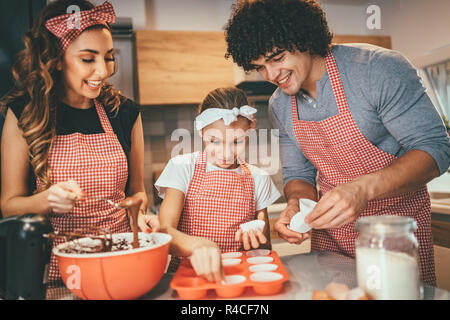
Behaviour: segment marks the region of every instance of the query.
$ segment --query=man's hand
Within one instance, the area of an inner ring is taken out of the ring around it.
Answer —
[[[305,219],[305,222],[315,229],[324,229],[337,228],[354,221],[358,218],[361,212],[366,208],[369,198],[367,189],[365,185],[356,180],[351,182],[339,185],[333,189],[325,193],[313,210]]]
[[[280,237],[290,243],[295,244],[301,244],[305,240],[309,238],[311,234],[311,232],[306,233],[302,234],[291,230],[288,227],[293,216],[300,211],[299,206],[299,202],[297,198],[289,200],[286,208],[281,212],[280,217],[275,223],[274,228],[278,233]]]

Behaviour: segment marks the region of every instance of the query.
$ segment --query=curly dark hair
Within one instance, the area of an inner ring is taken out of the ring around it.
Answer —
[[[233,57],[234,62],[248,71],[254,69],[250,62],[269,52],[276,48],[287,50],[293,53],[296,49],[302,52],[308,52],[313,55],[325,57],[331,45],[332,35],[328,27],[325,14],[318,4],[312,0],[242,0],[232,5],[232,14],[225,27],[225,35],[228,46],[225,58]]]

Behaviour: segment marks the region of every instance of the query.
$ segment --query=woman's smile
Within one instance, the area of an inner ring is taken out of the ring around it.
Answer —
[[[102,87],[103,81],[101,80],[93,81],[95,80],[84,80],[84,82],[88,87],[89,88],[95,90],[100,89]]]
[[[91,106],[90,100],[98,97],[108,77],[112,75],[114,71],[114,64],[115,64],[113,43],[111,34],[108,29],[95,29],[84,32],[70,44],[65,52],[62,63],[61,68],[63,72],[66,95],[63,99],[68,104],[74,107],[84,108]]]

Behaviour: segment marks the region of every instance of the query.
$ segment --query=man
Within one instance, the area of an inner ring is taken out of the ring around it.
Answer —
[[[269,112],[273,126],[279,130],[285,194],[288,205],[274,226],[281,237],[291,243],[299,243],[311,236],[311,250],[327,250],[354,257],[356,233],[353,225],[358,217],[374,215],[399,215],[411,217],[417,221],[418,229],[415,234],[418,239],[422,279],[429,284],[435,284],[433,245],[431,230],[430,200],[425,184],[447,170],[450,163],[450,142],[442,121],[427,95],[415,70],[407,60],[397,52],[365,44],[331,45],[332,35],[328,28],[325,15],[316,2],[307,0],[259,0],[238,2],[226,27],[227,57],[232,57],[235,62],[246,70],[257,70],[264,79],[278,86],[269,102]],[[299,212],[299,198],[321,200],[305,220],[313,229],[312,233],[301,234],[288,229],[292,216]]]

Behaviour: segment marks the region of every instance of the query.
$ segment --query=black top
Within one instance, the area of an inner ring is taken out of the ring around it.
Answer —
[[[74,108],[61,102],[57,115],[57,124],[56,131],[57,135],[66,135],[78,132],[84,134],[96,134],[104,132],[103,128],[96,110],[94,104],[88,109],[82,109]],[[133,101],[123,98],[116,117],[113,112],[106,111],[109,120],[113,130],[117,137],[127,157],[128,164],[129,162],[129,155],[131,148],[131,132],[135,122],[140,112],[140,106]],[[27,102],[24,98],[13,101],[8,105],[18,120]],[[30,164],[29,177],[28,181],[29,189],[32,193],[36,188],[36,178]]]

